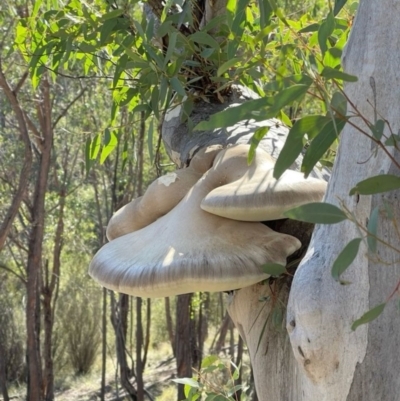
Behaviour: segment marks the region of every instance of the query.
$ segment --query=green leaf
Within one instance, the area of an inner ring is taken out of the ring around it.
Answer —
[[[318,23],[313,23],[305,27],[298,31],[298,33],[302,33],[315,32],[319,30],[320,26],[320,24]]]
[[[383,311],[386,305],[386,303],[381,303],[383,304],[378,305],[364,314],[361,318],[357,319],[352,325],[351,328],[354,332],[359,326],[370,322],[376,319]]]
[[[211,130],[222,127],[229,127],[241,121],[253,119],[256,121],[261,121],[273,117],[284,107],[306,93],[308,89],[309,85],[294,85],[280,92],[275,97],[267,97],[248,101],[238,106],[229,108],[220,112],[213,114],[208,121],[200,122],[193,130]]]
[[[97,134],[93,139],[91,142],[90,147],[90,159],[94,160],[95,159],[96,159],[98,154],[100,150],[101,144],[101,135],[99,134]]]
[[[270,127],[266,126],[268,127],[262,127],[257,129],[254,133],[251,139],[249,152],[248,155],[247,161],[249,165],[251,164],[253,159],[255,155],[256,150],[260,142],[268,132],[270,128]]]
[[[244,28],[246,21],[246,9],[248,5],[249,1],[250,0],[237,0],[236,12],[234,18],[231,28],[231,30],[237,39],[241,39],[244,29]]]
[[[333,32],[335,27],[335,21],[332,12],[330,12],[325,20],[320,26],[318,30],[318,40],[321,50],[322,54],[324,55],[327,49],[327,41],[329,37]]]
[[[220,76],[237,63],[241,61],[241,58],[232,58],[224,63],[218,68],[217,72],[217,76]]]
[[[310,174],[314,167],[317,163],[324,155],[329,148],[338,137],[346,122],[342,120],[332,120],[323,127],[321,131],[312,141],[310,145],[307,149],[302,163],[301,170],[305,175],[306,177]]]
[[[278,276],[286,272],[286,266],[281,265],[276,263],[268,263],[263,265],[262,264],[261,268],[263,272],[270,275],[271,276]]]
[[[332,97],[331,102],[331,106],[335,113],[339,116],[346,116],[347,110],[347,100],[344,95],[340,92],[335,92]]]
[[[186,94],[185,90],[182,84],[177,77],[174,77],[170,79],[171,86],[179,95],[184,97]]]
[[[191,378],[176,378],[178,379],[173,379],[171,380],[179,384],[189,385],[190,387],[199,388],[199,382]]]
[[[354,82],[359,81],[357,77],[346,73],[342,71],[326,66],[323,70],[321,74],[321,76],[322,76],[328,79],[335,79],[348,82]]]
[[[395,190],[400,188],[400,177],[393,175],[387,174],[370,177],[358,183],[355,187],[351,189],[349,195],[353,195],[357,194],[364,195],[369,195],[387,192],[390,191]]]
[[[333,12],[335,16],[338,14],[345,4],[346,4],[347,0],[335,0],[334,10]]]
[[[279,179],[284,172],[286,170],[294,163],[296,159],[301,153],[303,149],[303,138],[306,133],[310,138],[316,135],[331,119],[328,117],[320,115],[310,115],[302,118],[296,121],[289,133],[282,150],[279,155],[274,168],[274,178]]]
[[[376,206],[371,213],[368,223],[367,228],[368,232],[367,241],[369,250],[373,253],[376,253],[377,245],[377,229],[379,214],[379,206]]]
[[[263,29],[270,24],[270,21],[272,13],[272,8],[269,2],[264,0],[258,0],[258,4],[260,13],[260,21],[261,29]]]
[[[169,40],[168,49],[165,56],[164,61],[164,67],[167,65],[171,58],[176,48],[177,32],[173,32],[169,37]]]
[[[117,9],[109,12],[102,16],[103,21],[104,20],[107,20],[119,17],[120,16],[124,13],[124,9]]]
[[[112,32],[115,27],[117,23],[117,20],[115,19],[109,19],[111,20],[106,20],[101,28],[100,33],[100,45],[104,45],[107,41]]]
[[[201,369],[207,368],[208,367],[218,360],[218,356],[214,355],[208,355],[202,360],[201,365]]]
[[[188,39],[200,44],[204,44],[209,46],[215,49],[219,49],[219,45],[217,41],[210,35],[205,32],[199,31],[198,31],[188,37]]]
[[[318,202],[314,203],[309,203],[292,209],[283,213],[288,218],[301,221],[317,224],[335,224],[343,221],[347,219],[347,217],[343,211],[336,206],[328,203]]]
[[[347,244],[338,256],[333,264],[331,272],[332,276],[336,281],[340,281],[340,275],[349,267],[356,257],[358,253],[360,245],[362,241],[362,238],[355,238]]]
[[[104,162],[112,151],[114,150],[118,143],[118,141],[117,137],[114,132],[110,132],[108,128],[105,131],[105,145],[102,149],[100,159],[100,164],[103,164]]]

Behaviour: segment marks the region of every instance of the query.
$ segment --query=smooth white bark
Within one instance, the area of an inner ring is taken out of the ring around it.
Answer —
[[[284,333],[278,339],[265,332],[260,348],[267,350],[261,355],[253,350],[257,348],[263,323],[260,318],[253,324],[257,311],[254,301],[266,291],[260,286],[238,291],[230,306],[231,314],[247,341],[255,372],[257,389],[260,401],[400,401],[400,352],[400,320],[395,300],[388,304],[384,313],[375,321],[352,332],[351,323],[365,312],[385,300],[395,287],[400,277],[398,266],[400,255],[379,244],[378,255],[382,263],[367,255],[367,248],[362,245],[359,255],[343,277],[353,284],[342,287],[332,279],[330,270],[338,254],[350,240],[361,235],[355,224],[346,222],[335,225],[317,226],[307,255],[296,272],[290,294],[287,316],[287,326],[293,353],[287,351]],[[374,122],[374,103],[379,118],[386,119],[395,134],[400,130],[399,110],[400,102],[400,18],[400,2],[393,0],[362,0],[344,59],[346,72],[359,76],[358,82],[346,85],[346,93],[361,113]],[[400,222],[400,212],[397,199],[400,191],[373,196],[349,197],[349,190],[358,182],[370,176],[381,174],[400,174],[389,157],[370,140],[348,124],[343,131],[335,167],[329,184],[326,201],[335,204],[344,203],[365,228],[372,210],[384,200],[391,205],[396,219]],[[400,241],[393,224],[381,212],[378,235],[397,245]],[[360,119],[353,121],[369,132]],[[264,307],[263,318],[268,318],[268,310]],[[286,389],[274,389],[275,382]],[[389,152],[394,155],[394,148],[388,148]],[[283,372],[281,367],[283,363],[287,370]],[[400,161],[399,155],[395,154],[396,160]],[[298,363],[293,363],[292,354]]]

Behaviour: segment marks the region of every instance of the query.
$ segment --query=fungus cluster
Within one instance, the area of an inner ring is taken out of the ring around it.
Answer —
[[[326,190],[326,181],[313,178],[305,179],[301,173],[287,170],[278,181],[273,177],[274,159],[261,149],[257,149],[253,162],[249,166],[247,162],[249,145],[237,145],[224,149],[214,146],[199,151],[192,159],[189,167],[161,177],[151,184],[144,196],[134,200],[115,213],[108,225],[107,236],[110,241],[97,252],[90,265],[89,272],[94,279],[107,288],[131,295],[150,298],[163,297],[198,291],[228,291],[245,287],[269,278],[260,267],[267,263],[286,264],[286,258],[301,247],[301,242],[294,237],[274,231],[260,222],[281,219],[286,210],[302,204],[321,200]]]

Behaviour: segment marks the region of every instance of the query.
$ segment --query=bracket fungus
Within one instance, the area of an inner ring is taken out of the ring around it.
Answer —
[[[250,167],[247,162],[248,145],[236,145],[222,150],[214,147],[198,152],[187,169],[180,170],[169,185],[164,175],[151,185],[144,195],[118,211],[111,219],[107,233],[111,241],[100,249],[91,262],[89,269],[90,275],[106,288],[141,297],[163,297],[198,291],[228,291],[248,286],[268,278],[268,274],[264,273],[261,266],[267,263],[286,264],[286,258],[300,248],[301,242],[293,236],[276,232],[260,222],[281,219],[284,211],[298,205],[322,199],[326,188],[325,181],[313,178],[306,179],[299,173],[290,170],[278,180],[273,178],[274,159],[262,150],[258,148]]]

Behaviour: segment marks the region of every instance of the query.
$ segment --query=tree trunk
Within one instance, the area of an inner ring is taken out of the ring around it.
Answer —
[[[369,309],[385,301],[392,292],[399,279],[394,262],[399,255],[384,245],[378,247],[378,255],[383,264],[368,256],[365,246],[343,278],[353,284],[344,287],[334,281],[330,272],[334,260],[349,241],[360,236],[359,229],[351,222],[334,225],[317,226],[307,254],[295,275],[288,306],[287,323],[291,345],[284,330],[274,335],[269,327],[275,313],[269,301],[263,307],[259,300],[274,296],[267,286],[256,285],[236,292],[229,309],[234,321],[248,345],[253,367],[259,400],[322,401],[397,400],[400,387],[400,380],[396,372],[400,363],[400,356],[392,351],[400,346],[399,322],[394,317],[397,312],[394,302],[389,303],[382,316],[367,326],[361,326],[353,333],[351,323]],[[359,77],[359,82],[346,85],[345,92],[357,109],[370,121],[374,122],[374,110],[370,103],[376,104],[376,113],[390,123],[393,132],[398,132],[400,126],[394,104],[398,103],[400,92],[399,86],[392,83],[399,81],[399,54],[396,36],[400,26],[396,18],[389,22],[385,9],[396,15],[400,10],[399,3],[387,0],[383,4],[365,0],[361,4],[344,58],[346,71]],[[382,149],[377,149],[374,143],[348,124],[343,131],[337,158],[325,201],[337,204],[340,198],[364,228],[373,209],[385,201],[392,208],[396,222],[400,216],[396,202],[399,192],[373,196],[348,197],[349,191],[360,181],[372,175],[389,173],[399,175],[399,170]],[[394,223],[381,213],[378,234],[381,239],[399,238]],[[284,287],[277,293],[284,303],[290,287]],[[399,162],[400,158],[393,148],[386,149]],[[369,131],[360,119],[351,121]]]
[[[168,334],[172,349],[173,355],[176,356],[174,335],[172,319],[171,315],[170,304],[170,298],[166,296],[165,301],[165,308],[166,322]]]
[[[295,356],[298,362],[302,400],[315,401],[398,400],[400,391],[400,378],[397,373],[400,365],[400,355],[396,351],[400,345],[400,326],[396,302],[390,301],[381,316],[371,323],[360,327],[354,332],[350,329],[351,323],[369,309],[385,301],[395,288],[399,280],[397,262],[399,255],[385,245],[378,244],[377,257],[367,257],[367,249],[363,244],[356,259],[342,277],[352,285],[341,286],[331,278],[330,269],[337,255],[350,240],[360,236],[360,232],[354,224],[347,222],[331,226],[320,226],[316,228],[308,254],[296,273],[288,306],[288,317],[290,337]],[[397,38],[400,31],[400,22],[397,17],[400,10],[400,2],[392,0],[384,0],[378,3],[371,0],[362,0],[343,59],[346,72],[359,76],[358,82],[345,85],[345,92],[353,104],[369,122],[374,123],[375,116],[389,122],[393,133],[398,133],[400,126],[398,111],[400,95],[399,47]],[[366,177],[381,174],[399,174],[400,154],[392,147],[386,147],[386,151],[395,158],[395,162],[375,143],[347,123],[343,132],[336,162],[325,201],[337,204],[339,198],[355,216],[362,226],[366,225],[372,210],[379,205],[384,211],[384,202],[392,209],[393,220],[389,219],[387,214],[380,212],[377,236],[397,247],[399,236],[395,221],[399,222],[400,212],[398,205],[399,190],[373,196],[349,196],[349,190]],[[358,117],[351,122],[370,132],[362,120]],[[387,124],[384,135],[391,136]]]
[[[26,310],[27,336],[28,382],[28,401],[39,401],[43,399],[43,393],[42,372],[40,350],[40,309],[39,286],[40,272],[42,260],[42,250],[44,234],[45,210],[45,198],[50,167],[53,136],[51,117],[50,86],[48,80],[44,78],[41,85],[42,91],[42,98],[38,108],[38,115],[43,137],[41,140],[41,153],[39,158],[40,166],[35,185],[33,212],[34,223],[30,234],[29,245],[27,269],[27,297]]]
[[[383,314],[375,321],[352,332],[351,323],[369,309],[384,302],[397,292],[399,279],[395,264],[400,257],[395,251],[384,245],[378,245],[378,257],[367,257],[366,247],[362,245],[359,255],[342,277],[352,285],[342,286],[333,280],[330,271],[334,260],[349,241],[360,236],[360,230],[349,221],[335,225],[317,226],[307,254],[297,271],[292,285],[289,277],[269,284],[259,284],[233,292],[228,309],[235,324],[247,343],[254,371],[259,401],[348,401],[397,400],[400,389],[400,379],[397,373],[400,365],[400,356],[397,350],[400,344],[400,331],[395,302],[389,302]],[[389,123],[385,125],[385,138],[400,131],[397,107],[400,98],[399,73],[400,57],[398,42],[400,3],[393,0],[374,1],[361,0],[358,12],[344,56],[345,71],[359,77],[358,82],[346,84],[345,91],[351,102],[348,108],[362,115],[373,124],[377,117]],[[394,217],[389,220],[388,213],[380,213],[378,236],[387,242],[400,240],[397,225],[400,215],[397,201],[400,191],[371,196],[349,197],[349,192],[358,182],[370,176],[387,173],[399,175],[400,157],[393,146],[385,148],[347,124],[343,131],[335,167],[329,184],[326,202],[337,204],[342,200],[364,229],[374,208],[386,202]],[[167,115],[163,127],[163,138],[172,159],[180,166],[185,166],[195,150],[213,143],[228,143],[246,138],[246,132],[252,134],[256,127],[239,124],[226,131],[203,133],[197,137],[187,135],[187,128],[179,124],[179,110],[174,109],[174,114]],[[196,104],[196,115],[203,119],[219,110],[214,104],[208,105]],[[352,118],[351,122],[370,132],[361,118]],[[270,129],[267,136],[277,145],[281,139]],[[265,149],[275,157],[280,148],[268,149],[268,143]],[[239,131],[244,134],[231,137],[226,133]],[[287,317],[281,306],[288,302]],[[229,106],[230,100],[221,107]],[[302,244],[309,243],[306,237]]]
[[[126,352],[127,317],[129,308],[129,299],[128,295],[120,294],[118,303],[116,302],[114,293],[111,293],[111,320],[116,337],[116,350],[118,362],[120,366],[120,376],[121,384],[129,396],[133,401],[137,401],[137,394],[136,390],[130,381],[132,374],[132,370],[128,364]]]
[[[9,397],[7,387],[7,375],[5,363],[5,351],[2,343],[0,341],[0,389],[3,397],[3,401],[9,401]]]
[[[192,355],[191,338],[190,307],[192,294],[185,294],[177,296],[177,304],[176,308],[177,312],[176,321],[175,347],[176,353],[177,371],[177,375],[179,378],[192,376]],[[178,401],[185,400],[184,391],[184,385],[178,384]]]
[[[144,394],[143,373],[144,367],[142,363],[143,336],[142,315],[142,298],[138,297],[136,300],[136,372],[137,394],[137,401],[144,401]]]

